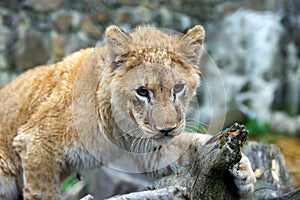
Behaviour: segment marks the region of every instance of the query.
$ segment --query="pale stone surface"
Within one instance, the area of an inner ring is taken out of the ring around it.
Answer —
[[[4,87],[5,85],[14,79],[17,75],[18,74],[6,72],[1,72],[0,75],[0,88]]]
[[[91,194],[99,199],[104,199],[115,195],[128,193],[142,190],[146,188],[153,180],[143,176],[134,174],[129,174],[112,169],[105,167],[101,167],[101,168],[90,173],[85,176],[85,178],[90,180],[87,186],[87,193]]]
[[[26,6],[30,7],[39,12],[44,12],[53,10],[57,9],[62,5],[63,1],[64,0],[50,0],[52,1],[46,0],[26,0],[25,5],[26,3]]]
[[[63,35],[59,34],[56,32],[52,32],[51,36],[52,40],[52,60],[56,61],[62,59],[64,57],[65,53],[65,37]]]
[[[14,52],[13,58],[15,59],[15,63],[18,70],[25,70],[33,67],[39,65],[45,64],[49,58],[49,53],[44,43],[42,34],[35,30],[31,29],[30,30],[26,30],[20,35],[19,35],[17,44],[16,44],[18,47]]]
[[[102,31],[99,29],[102,27],[97,26],[91,19],[87,17],[83,17],[81,23],[81,29],[85,32],[91,36],[96,39],[100,39],[100,38],[102,35]]]

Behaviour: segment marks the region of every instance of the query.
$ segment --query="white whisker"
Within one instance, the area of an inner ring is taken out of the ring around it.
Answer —
[[[190,132],[201,131],[202,133],[206,133],[206,134],[208,133],[209,125],[208,125],[204,123],[191,118],[187,118],[186,121],[186,130]]]

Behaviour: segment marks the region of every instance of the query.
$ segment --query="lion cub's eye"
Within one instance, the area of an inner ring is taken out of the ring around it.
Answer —
[[[185,85],[186,84],[180,83],[178,84],[176,84],[173,89],[174,93],[179,93],[184,89]]]
[[[151,98],[150,97],[148,89],[143,86],[140,87],[136,89],[137,94],[143,97]]]

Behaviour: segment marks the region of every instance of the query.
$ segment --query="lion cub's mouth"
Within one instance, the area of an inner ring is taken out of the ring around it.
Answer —
[[[151,129],[153,128],[143,127],[142,129],[145,134],[146,135],[150,138],[156,141],[160,144],[164,144],[169,143],[178,135],[182,132],[184,131],[182,130],[177,128],[172,130],[173,131],[167,131],[163,132],[155,130]]]
[[[175,128],[162,130],[158,130],[153,128],[148,125],[146,125],[141,128],[145,134],[150,136],[151,138],[156,139],[162,138],[164,137],[168,138],[172,138],[179,134],[180,130],[179,132],[180,129]]]

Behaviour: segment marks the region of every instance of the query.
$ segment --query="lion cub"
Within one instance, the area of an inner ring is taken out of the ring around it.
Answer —
[[[183,35],[178,34],[170,35],[152,27],[139,27],[128,35],[115,26],[111,26],[106,31],[104,47],[84,49],[74,53],[58,63],[39,67],[28,71],[20,76],[0,90],[0,199],[17,199],[19,195],[29,200],[40,199],[60,199],[60,184],[66,177],[72,173],[97,167],[105,164],[109,165],[121,157],[134,160],[137,172],[156,172],[161,175],[169,174],[166,165],[181,166],[192,161],[197,145],[205,143],[210,137],[206,135],[184,133],[186,108],[198,85],[200,72],[198,66],[204,39],[204,29],[200,26],[196,26]],[[241,193],[252,191],[255,180],[248,159],[243,157],[239,168],[233,173]]]

